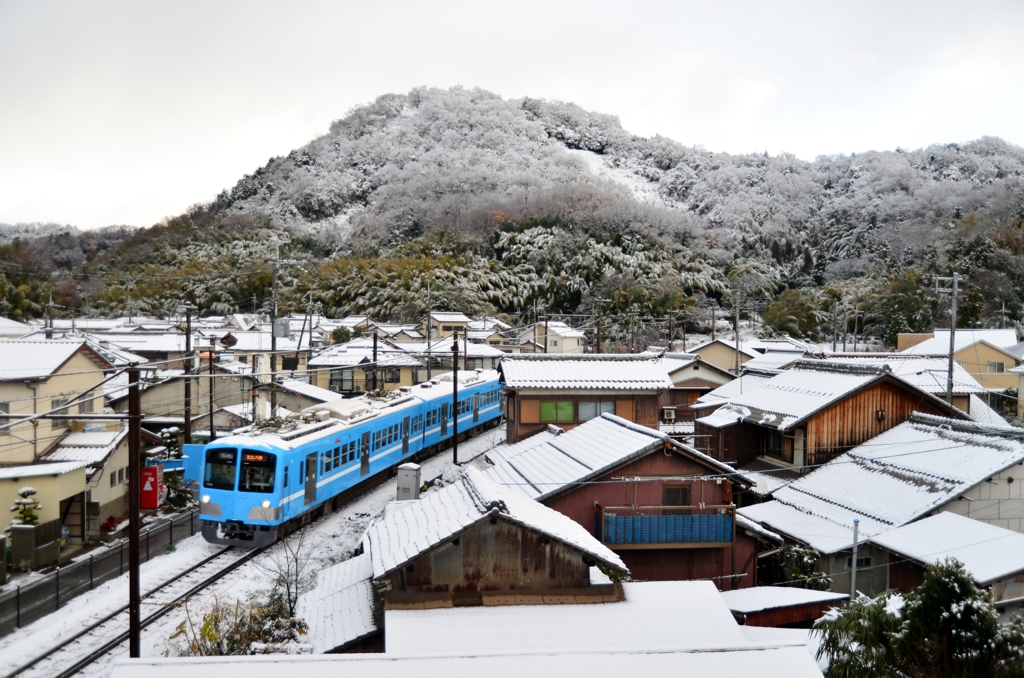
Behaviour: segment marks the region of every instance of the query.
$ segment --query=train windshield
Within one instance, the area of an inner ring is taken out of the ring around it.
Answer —
[[[276,460],[276,456],[265,452],[250,450],[243,450],[241,465],[242,471],[239,486],[239,491],[269,493],[274,491]]]
[[[206,454],[206,463],[203,486],[207,488],[226,490],[233,490],[235,483],[237,456],[237,450],[233,448],[209,449]]]

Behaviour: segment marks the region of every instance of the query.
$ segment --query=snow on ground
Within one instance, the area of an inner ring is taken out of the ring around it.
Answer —
[[[0,639],[0,666],[14,666],[26,662],[124,604],[128,598],[128,579],[126,574],[70,601],[58,614],[53,614]],[[389,481],[342,509],[328,515],[306,527],[304,542],[312,548],[311,568],[307,575],[314,582],[316,571],[351,557],[370,521],[381,514],[386,503],[394,499],[396,490],[394,481]],[[193,620],[201,617],[218,597],[224,600],[244,600],[251,594],[271,589],[271,576],[257,565],[273,558],[280,545],[240,568],[192,599],[186,610]],[[142,565],[141,589],[145,593],[182,571],[215,553],[223,547],[206,543],[198,533],[176,545],[176,550]],[[186,609],[166,615],[142,633],[142,657],[159,657],[168,652],[167,639],[185,619]],[[452,464],[451,449],[443,450],[421,464],[423,482],[430,483],[445,477],[436,487],[456,481],[460,474]],[[459,444],[459,460],[464,463],[479,456],[505,439],[504,427],[489,430]],[[82,671],[80,675],[92,678],[109,676],[114,658],[127,656],[127,643],[121,649]],[[50,665],[48,671],[58,671],[59,667]],[[297,533],[288,539],[297,539],[302,533]],[[148,614],[144,602],[143,615]]]

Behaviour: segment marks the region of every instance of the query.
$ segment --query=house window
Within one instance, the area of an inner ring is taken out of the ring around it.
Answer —
[[[1004,373],[1005,369],[1005,362],[988,362],[988,373]]]
[[[551,342],[551,346],[556,347],[558,346],[558,341],[556,340],[552,340]]]
[[[663,495],[662,506],[689,506],[689,488],[682,486],[665,486],[663,489]]]
[[[236,360],[241,363],[243,364],[247,364],[248,359],[248,355],[239,355],[241,356],[236,356]]]
[[[442,331],[447,332],[449,332],[453,331],[453,326],[449,325],[445,326],[444,324],[442,327]]]
[[[571,401],[541,401],[540,406],[540,418],[541,422],[574,422],[574,403]]]
[[[118,484],[124,482],[125,472],[126,468],[120,468],[122,469],[118,469],[117,473],[118,481],[117,479]]]
[[[352,370],[346,369],[339,369],[331,372],[330,389],[336,392],[346,392],[354,390],[354,375]]]
[[[867,568],[872,566],[872,557],[857,557],[857,568]],[[853,560],[850,556],[847,560],[847,568],[852,568],[853,564]]]
[[[0,414],[10,414],[10,402],[0,402]]]
[[[116,481],[117,476],[116,472],[111,472],[109,476],[109,481],[110,487],[115,487],[117,483],[117,479]]]
[[[68,414],[68,407],[63,407],[69,400],[65,398],[51,399],[51,410],[54,410],[53,414],[62,415]],[[69,427],[71,421],[64,419],[55,419],[50,421],[53,429],[65,429]]]
[[[282,357],[282,371],[293,371],[298,370],[298,358],[294,356],[290,357]]]
[[[81,401],[79,404],[79,414],[89,414],[94,412],[94,408],[95,402],[93,396],[87,395],[85,400]]]
[[[581,401],[579,404],[579,422],[588,421],[595,418],[601,414],[606,413],[615,414],[615,401]]]
[[[390,369],[385,371],[385,383],[399,383],[401,379],[400,375],[400,371],[397,369]]]

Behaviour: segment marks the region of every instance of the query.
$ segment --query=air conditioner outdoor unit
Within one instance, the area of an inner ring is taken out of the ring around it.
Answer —
[[[675,408],[663,408],[663,412],[662,417],[663,421],[667,423],[675,423]]]

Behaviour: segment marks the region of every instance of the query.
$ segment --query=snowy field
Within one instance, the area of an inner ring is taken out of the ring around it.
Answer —
[[[0,639],[0,667],[12,667],[25,663],[126,603],[128,598],[128,578],[126,574],[72,600],[57,612]],[[304,543],[312,549],[312,565],[310,574],[350,557],[370,521],[382,513],[385,504],[395,498],[396,487],[393,479],[344,508],[326,516],[307,527]],[[245,600],[250,594],[271,589],[271,576],[251,561],[193,598],[186,608],[193,620],[201,617],[218,597],[223,601]],[[193,565],[215,554],[224,547],[206,543],[199,534],[177,544],[174,552],[155,558],[141,567],[141,591],[145,593]],[[185,619],[186,609],[171,612],[142,632],[142,657],[162,657],[169,651],[168,638]],[[422,481],[427,482],[440,481],[437,486],[456,480],[461,473],[452,465],[452,451],[442,451],[422,464]],[[487,431],[459,444],[459,461],[464,464],[504,441],[503,427]],[[79,675],[97,678],[109,676],[114,658],[128,655],[128,647],[126,642],[120,649],[82,671]],[[51,675],[62,669],[54,662],[24,675],[39,676]],[[273,558],[276,546],[256,560]],[[150,614],[143,602],[143,616]]]

